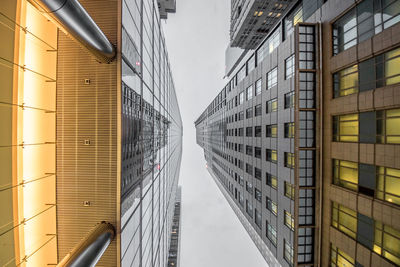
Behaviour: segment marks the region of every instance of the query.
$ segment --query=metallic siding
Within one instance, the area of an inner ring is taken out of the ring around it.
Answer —
[[[107,64],[99,64],[91,55],[63,33],[59,32],[57,87],[57,168],[58,172],[57,181],[57,216],[58,260],[62,259],[97,223],[104,220],[116,225],[117,221],[117,177],[117,79],[117,63]],[[84,7],[111,41],[115,45],[117,38],[117,16],[118,8],[117,1],[88,1],[80,1]],[[98,266],[118,266],[116,238],[102,257]],[[82,206],[84,201],[90,201],[91,206],[87,207]],[[86,139],[90,139],[90,146],[83,145]],[[90,85],[84,84],[84,79],[90,79]]]

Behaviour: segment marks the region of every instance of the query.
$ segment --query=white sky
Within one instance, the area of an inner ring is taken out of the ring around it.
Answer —
[[[206,170],[203,151],[196,143],[194,122],[226,83],[222,78],[224,76],[225,50],[228,44],[229,38],[230,0],[177,0],[177,14],[169,14],[167,21],[163,22],[167,46],[184,126],[183,153],[180,181],[182,188],[182,212],[181,267],[267,267],[266,263],[211,177]]]

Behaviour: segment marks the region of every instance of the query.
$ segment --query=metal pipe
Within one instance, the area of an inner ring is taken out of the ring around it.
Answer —
[[[90,267],[95,266],[102,256],[115,236],[115,229],[112,224],[103,221],[94,228],[72,251],[66,255],[62,261],[56,267]]]
[[[72,37],[91,52],[97,59],[100,63],[110,63],[115,58],[116,52],[114,47],[107,38],[98,26],[79,2],[78,0],[27,0],[42,12],[47,14],[61,29]]]

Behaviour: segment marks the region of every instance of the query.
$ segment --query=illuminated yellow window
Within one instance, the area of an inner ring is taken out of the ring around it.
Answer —
[[[284,192],[285,196],[293,200],[294,200],[294,195],[295,193],[294,186],[288,182],[285,181],[285,187]]]
[[[375,253],[376,253],[389,260],[397,265],[400,265],[400,231],[399,231],[381,223],[382,222],[375,221],[374,245],[373,249]]]
[[[267,185],[271,186],[272,188],[277,189],[277,180],[276,176],[272,175],[268,173],[267,173],[266,177],[266,181]]]
[[[359,118],[358,114],[351,114],[347,115],[333,116],[333,135],[334,141],[347,142],[358,142],[359,136]]]
[[[380,199],[400,205],[400,169],[387,168],[383,167],[377,167],[377,187],[376,198]]]
[[[350,267],[355,266],[355,260],[352,258],[347,254],[332,244],[331,245],[331,267],[333,266],[338,267]]]
[[[271,125],[267,125],[266,128],[266,137],[270,137],[275,138],[277,137],[277,125],[275,124]]]
[[[277,152],[276,150],[266,149],[266,160],[271,162],[276,163],[277,161]]]
[[[267,101],[266,105],[267,103],[266,113],[269,113],[277,111],[277,99],[273,99],[269,101]]]
[[[332,202],[332,215],[331,220],[332,226],[336,228],[340,231],[346,234],[354,239],[356,239],[357,227],[357,213],[354,211],[346,207],[335,202]]]
[[[285,167],[292,168],[294,168],[295,164],[295,158],[294,153],[285,152],[285,154],[284,163]]]
[[[358,66],[357,64],[345,69],[338,72],[333,75],[334,89],[334,95],[335,97],[344,96],[356,93],[358,92],[358,79],[359,81],[358,72]]]
[[[386,143],[400,144],[400,109],[394,109],[390,110],[386,110]]]
[[[289,212],[285,211],[285,225],[289,227],[292,230],[294,230],[294,218],[292,216]]]
[[[386,85],[397,84],[395,83],[400,83],[400,48],[393,50],[386,53],[385,54],[385,71]]]
[[[358,190],[358,163],[348,161],[340,160],[335,159],[333,162],[333,183],[340,186],[356,191]]]

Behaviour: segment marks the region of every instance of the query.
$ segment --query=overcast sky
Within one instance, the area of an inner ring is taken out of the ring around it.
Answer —
[[[176,14],[169,14],[168,19],[163,23],[167,46],[184,126],[183,153],[180,181],[182,188],[182,206],[181,267],[267,267],[266,263],[211,177],[206,170],[203,151],[196,143],[194,122],[211,101],[224,86],[224,57],[229,38],[230,0],[177,0]]]

